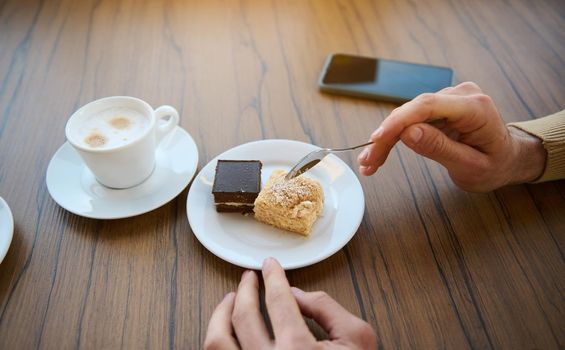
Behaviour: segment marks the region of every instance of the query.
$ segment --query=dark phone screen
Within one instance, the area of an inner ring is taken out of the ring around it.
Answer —
[[[325,84],[338,83],[349,83],[374,82],[376,78],[377,59],[362,57],[339,55],[334,55],[328,67],[325,75],[323,81]]]
[[[323,83],[341,88],[345,90],[354,91],[382,96],[388,96],[405,100],[411,99],[422,93],[429,92],[436,92],[446,87],[451,86],[453,73],[450,68],[417,64],[405,62],[337,54],[332,57],[322,81]]]

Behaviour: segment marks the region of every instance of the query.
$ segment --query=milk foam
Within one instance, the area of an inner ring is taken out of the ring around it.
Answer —
[[[110,108],[99,113],[88,116],[73,125],[71,132],[73,140],[85,148],[96,149],[108,149],[122,146],[132,142],[141,137],[146,131],[149,126],[149,119],[143,114],[133,109],[127,108]]]

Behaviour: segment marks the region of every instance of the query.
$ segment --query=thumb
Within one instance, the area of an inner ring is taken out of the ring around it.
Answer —
[[[429,158],[441,164],[449,170],[454,170],[462,167],[473,166],[478,160],[484,156],[482,153],[474,148],[462,143],[451,139],[445,134],[434,126],[424,123],[419,123],[410,126],[405,129],[400,136],[400,138],[404,144],[422,156]]]

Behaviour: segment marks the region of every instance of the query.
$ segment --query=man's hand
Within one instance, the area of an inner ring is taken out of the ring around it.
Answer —
[[[435,94],[423,94],[394,110],[371,135],[371,140],[376,142],[367,148],[359,155],[360,171],[363,175],[372,175],[385,161],[393,146],[400,140],[417,153],[436,161],[446,167],[454,183],[464,190],[474,192],[487,192],[506,185],[526,182],[534,180],[542,174],[545,165],[546,153],[540,140],[516,128],[507,128],[493,102],[476,84],[468,82],[454,87],[446,88]]]
[[[217,307],[210,320],[204,345],[204,349],[376,349],[376,335],[369,324],[351,314],[324,292],[316,292],[308,293],[296,288],[291,288],[283,270],[275,259],[269,258],[264,261],[262,271],[265,284],[265,302],[274,333],[275,340],[270,338],[259,308],[259,281],[254,271],[247,271],[243,274],[237,293],[229,293]],[[329,334],[329,340],[317,342],[309,330],[302,315],[312,318]]]

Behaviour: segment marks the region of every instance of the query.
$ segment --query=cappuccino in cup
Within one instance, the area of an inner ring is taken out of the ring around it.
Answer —
[[[111,188],[121,189],[135,186],[146,180],[152,173],[156,162],[155,155],[157,147],[164,136],[172,132],[179,122],[178,112],[172,106],[161,106],[155,110],[148,104],[140,99],[124,96],[115,96],[101,99],[87,104],[74,113],[68,121],[65,130],[67,139],[79,154],[87,166],[101,184]]]
[[[110,108],[95,114],[85,116],[72,125],[72,129],[69,130],[69,137],[76,143],[81,145],[86,148],[97,149],[110,149],[126,145],[142,137],[148,130],[150,124],[148,118],[141,113],[133,109],[123,108]]]

